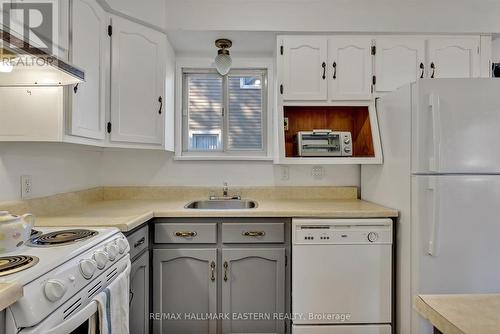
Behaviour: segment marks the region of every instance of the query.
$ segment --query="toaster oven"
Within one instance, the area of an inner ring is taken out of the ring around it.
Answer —
[[[296,140],[298,156],[303,157],[330,157],[352,156],[352,137],[350,132],[346,132],[334,131],[325,129],[325,130],[302,131],[297,133]]]

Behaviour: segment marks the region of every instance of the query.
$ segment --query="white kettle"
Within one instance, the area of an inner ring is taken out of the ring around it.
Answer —
[[[35,217],[31,214],[25,214],[21,216],[13,215],[6,211],[0,211],[0,253],[10,252],[21,246],[30,238],[32,229],[35,223]]]

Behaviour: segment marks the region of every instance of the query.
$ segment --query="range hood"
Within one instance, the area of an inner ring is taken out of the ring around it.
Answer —
[[[0,86],[24,86],[39,85],[43,86],[66,85],[76,84],[85,81],[85,75],[84,71],[69,63],[53,55],[49,54],[45,51],[29,42],[27,42],[5,30],[0,29]]]

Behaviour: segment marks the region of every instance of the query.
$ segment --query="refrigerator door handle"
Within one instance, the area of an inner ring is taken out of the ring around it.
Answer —
[[[441,138],[440,137],[440,118],[439,109],[440,107],[439,96],[433,93],[429,95],[429,110],[431,114],[432,120],[432,135],[433,151],[433,155],[429,159],[429,171],[436,172],[440,171],[439,170],[440,142]]]
[[[436,257],[438,254],[439,248],[438,250],[439,230],[440,225],[439,214],[439,186],[434,177],[430,177],[428,186],[428,190],[432,192],[432,206],[430,226],[430,233],[428,245],[428,255]]]

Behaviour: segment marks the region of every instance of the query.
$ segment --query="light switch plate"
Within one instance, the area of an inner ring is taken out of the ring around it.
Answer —
[[[289,171],[289,167],[287,166],[281,166],[280,168],[281,176],[281,180],[285,181],[290,179]]]

